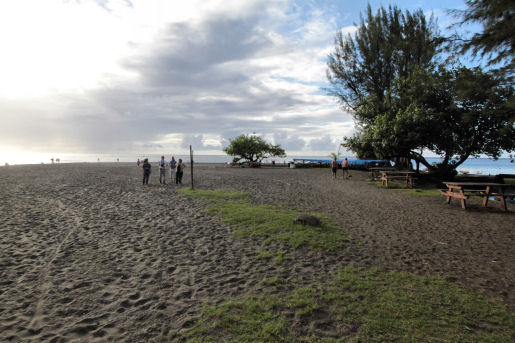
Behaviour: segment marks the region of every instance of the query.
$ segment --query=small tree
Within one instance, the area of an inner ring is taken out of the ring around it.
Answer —
[[[224,152],[234,157],[233,162],[238,162],[242,159],[251,163],[255,162],[259,163],[264,159],[270,157],[285,157],[286,155],[284,150],[278,145],[273,145],[266,142],[260,137],[255,135],[241,135],[232,140],[231,138],[229,146],[223,149]]]

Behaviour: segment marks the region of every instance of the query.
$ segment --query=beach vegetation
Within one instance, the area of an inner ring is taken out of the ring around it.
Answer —
[[[281,263],[283,262],[286,257],[287,259],[288,254],[283,250],[279,250],[278,252],[277,250],[276,256],[274,260],[277,263]]]
[[[274,253],[270,251],[266,250],[259,253],[257,257],[260,259],[271,259],[274,255]]]
[[[317,226],[295,224],[294,219],[300,215],[305,213],[299,210],[285,209],[278,206],[268,205],[255,205],[245,198],[235,201],[225,201],[229,199],[236,199],[245,197],[248,193],[236,192],[231,192],[224,190],[193,190],[184,188],[179,190],[179,194],[186,196],[191,196],[213,198],[212,205],[208,212],[219,216],[221,221],[235,226],[236,230],[234,233],[236,237],[263,237],[267,243],[276,242],[289,245],[294,248],[307,247],[315,250],[334,251],[347,243],[348,239],[335,222],[318,214],[311,214],[320,220],[321,225]],[[286,256],[282,254],[275,257],[279,264]]]
[[[336,95],[347,110],[351,110],[358,130],[354,136],[345,138],[348,148],[361,157],[385,158],[400,161],[414,160],[426,167],[431,174],[443,177],[452,177],[456,175],[456,168],[469,157],[483,154],[496,159],[504,152],[515,150],[515,109],[513,104],[514,88],[500,76],[483,72],[480,68],[450,67],[440,56],[443,40],[432,17],[427,21],[422,11],[404,12],[394,6],[387,9],[382,7],[374,14],[369,5],[366,14],[354,35],[344,36],[342,31],[335,36],[335,51],[329,56],[327,76],[331,84],[330,94]],[[423,156],[423,151],[431,151],[443,158],[438,164],[430,164]]]
[[[385,272],[378,269],[359,269],[347,267],[336,276],[333,283],[328,286],[298,288],[288,291],[282,282],[274,278],[264,279],[263,284],[283,286],[278,290],[280,294],[258,296],[224,302],[220,304],[205,306],[200,318],[175,341],[184,342],[375,342],[511,342],[514,334],[515,319],[501,303],[487,301],[459,286],[439,278],[418,276],[401,272]]]
[[[246,135],[244,134],[230,140],[229,145],[223,149],[225,153],[233,157],[233,162],[236,163],[242,160],[251,164],[255,163],[259,164],[264,159],[271,157],[286,157],[285,151],[281,148],[279,144],[273,145],[275,144],[268,143],[262,138],[256,135]]]
[[[397,188],[397,190],[410,195],[426,197],[424,196],[441,196],[441,192],[440,189],[432,188]]]
[[[286,244],[295,248],[299,248],[305,246],[315,250],[330,251],[334,251],[344,245],[348,242],[348,238],[335,223],[326,218],[319,215],[314,215],[322,221],[320,226],[315,226],[296,224],[292,223],[296,217],[303,213],[297,210],[284,209],[278,206],[264,205],[255,205],[247,200],[242,200],[238,201],[225,201],[216,202],[208,212],[218,215],[222,222],[236,226],[235,236],[240,237],[263,237],[267,243],[276,242]]]
[[[263,278],[260,283],[263,285],[270,286],[272,286],[276,288],[280,288],[282,285],[282,283],[277,276],[272,276],[274,277],[267,278]]]

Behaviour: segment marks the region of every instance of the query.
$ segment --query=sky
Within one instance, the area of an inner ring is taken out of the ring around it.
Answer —
[[[191,144],[199,154],[222,154],[230,139],[242,134],[256,134],[284,148],[289,155],[326,155],[337,150],[343,136],[351,136],[355,129],[353,117],[342,109],[336,98],[327,94],[326,64],[328,55],[334,48],[334,36],[339,29],[352,34],[361,12],[365,11],[368,1],[358,0],[293,1],[279,0],[1,0],[0,5],[0,152],[79,153],[185,153]],[[443,29],[454,21],[445,9],[465,9],[464,0],[408,0],[388,1],[370,0],[372,9],[393,4],[411,11],[421,8],[427,16],[434,14]]]

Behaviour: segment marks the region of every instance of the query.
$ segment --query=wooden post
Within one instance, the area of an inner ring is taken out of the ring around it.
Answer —
[[[193,152],[191,144],[190,146],[190,161],[191,179],[191,188],[193,191],[194,187],[193,170],[193,162],[194,164],[193,157]]]

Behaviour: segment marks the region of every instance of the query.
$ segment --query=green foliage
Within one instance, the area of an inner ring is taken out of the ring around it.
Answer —
[[[223,149],[224,152],[234,157],[234,163],[243,160],[250,162],[260,162],[264,159],[270,157],[285,157],[286,155],[284,150],[278,145],[273,145],[266,142],[260,137],[255,135],[241,135],[230,141],[230,145]]]
[[[280,288],[282,285],[277,276],[273,276],[275,277],[266,278],[262,279],[260,283],[263,285],[269,286],[273,286],[276,288]]]
[[[484,31],[476,33],[469,39],[465,38],[463,44],[460,44],[461,52],[464,53],[470,50],[476,55],[483,57],[488,57],[490,65],[501,63],[507,69],[508,73],[513,73],[515,67],[513,59],[515,48],[515,2],[511,0],[467,0],[466,3],[468,7],[465,11],[452,11],[463,19],[458,25],[465,23],[481,23]]]
[[[241,237],[261,237],[265,238],[267,242],[276,242],[285,243],[295,248],[306,246],[316,250],[333,251],[344,245],[348,240],[338,227],[326,218],[319,218],[323,224],[319,227],[297,224],[293,224],[293,220],[303,212],[290,210],[286,210],[276,206],[260,205],[254,205],[245,200],[234,202],[216,202],[209,212],[220,216],[221,220],[226,223],[234,225],[238,228],[235,232],[236,236]]]
[[[386,98],[388,106],[382,113],[376,115],[372,123],[349,140],[349,147],[363,155],[367,153],[383,158],[392,158],[396,156],[402,156],[415,159],[425,165],[430,172],[445,177],[455,176],[455,169],[469,157],[483,154],[497,159],[503,151],[512,151],[515,147],[515,109],[508,100],[513,97],[514,89],[503,85],[495,78],[476,69],[462,68],[451,70],[442,68],[434,72],[418,70],[407,79],[397,80]],[[442,156],[443,160],[440,164],[430,165],[419,152],[422,147]],[[370,106],[366,107],[362,110],[370,110]]]
[[[329,157],[330,157],[334,159],[338,159],[342,154],[341,152],[333,153],[335,152],[331,153],[330,152]]]
[[[191,188],[182,188],[178,190],[179,194],[183,196],[200,197],[208,197],[224,199],[235,199],[245,197],[248,195],[248,192],[230,192],[226,190],[222,189],[212,190],[206,190],[196,189],[192,190]]]
[[[396,6],[391,6],[387,9],[381,7],[374,15],[369,4],[365,18],[361,17],[361,22],[355,34],[346,36],[340,31],[335,37],[335,51],[328,56],[328,67],[327,76],[332,86],[331,93],[338,97],[344,105],[356,110],[363,105],[363,101],[367,98],[381,106],[388,91],[392,86],[395,79],[407,77],[416,68],[431,69],[434,63],[433,59],[441,44],[442,40],[438,33],[436,23],[432,18],[428,22],[420,9],[411,14],[408,10],[404,13]],[[363,117],[362,120],[369,119],[373,120],[373,116],[369,118]]]
[[[296,289],[288,293],[275,296],[264,296],[236,301],[230,301],[217,305],[206,307],[200,320],[177,341],[187,342],[381,342],[512,342],[515,324],[514,316],[501,305],[486,301],[451,283],[432,277],[420,277],[405,273],[393,272],[385,273],[378,269],[362,270],[346,267],[336,278],[333,286],[316,289],[309,287]],[[309,330],[310,323],[323,318],[325,327],[339,332],[339,338],[324,336],[323,331]],[[265,279],[264,284],[275,286],[282,285],[277,278]],[[283,315],[294,312],[295,316]]]

